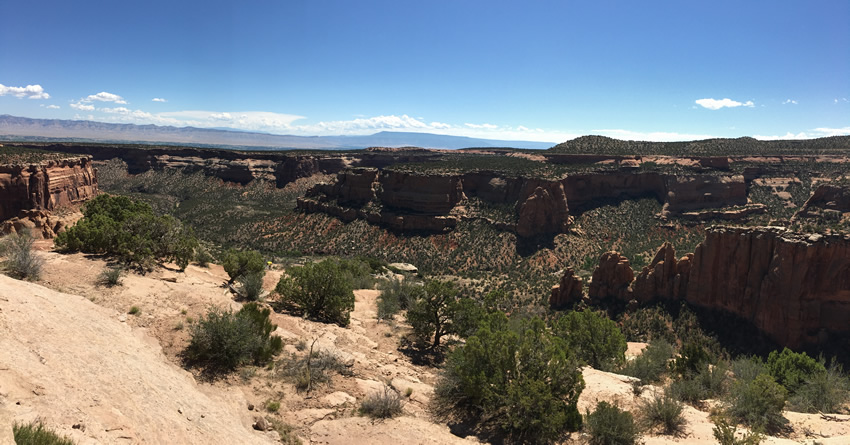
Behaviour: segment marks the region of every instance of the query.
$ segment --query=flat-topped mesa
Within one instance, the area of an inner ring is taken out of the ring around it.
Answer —
[[[589,287],[591,297],[615,297],[625,301],[634,298],[643,303],[655,299],[684,300],[696,306],[728,312],[747,320],[776,342],[793,348],[826,341],[831,334],[850,336],[850,235],[828,235],[796,233],[780,227],[738,227],[717,226],[707,229],[705,240],[691,253],[677,260],[673,247],[668,243],[662,246],[649,266],[644,267],[633,282],[625,283],[628,273],[621,266],[628,261],[615,252],[606,253],[600,261]]]
[[[96,172],[89,157],[75,157],[30,164],[10,164],[0,165],[0,221],[16,217],[24,210],[53,210],[59,207],[81,203],[97,195],[98,191]]]

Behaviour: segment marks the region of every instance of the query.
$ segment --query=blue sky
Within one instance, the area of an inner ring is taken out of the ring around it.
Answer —
[[[415,131],[492,138],[559,142],[586,134],[601,134],[623,139],[682,140],[715,137],[806,138],[850,133],[850,1],[526,1],[280,1],[63,1],[5,2],[0,27],[0,113],[39,118],[80,119],[126,123],[232,128],[298,135],[366,134],[382,131]]]

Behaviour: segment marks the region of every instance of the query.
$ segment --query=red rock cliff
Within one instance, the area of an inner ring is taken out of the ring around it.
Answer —
[[[720,226],[708,230],[706,239],[695,251],[685,300],[695,305],[728,311],[751,321],[756,327],[781,344],[794,347],[823,340],[829,333],[850,334],[850,235],[838,235],[796,234],[781,228],[733,228]]]
[[[17,216],[23,210],[32,210],[37,209],[52,210],[60,206],[80,203],[96,195],[98,190],[95,170],[92,166],[91,159],[86,156],[26,165],[0,165],[0,220],[6,220]]]

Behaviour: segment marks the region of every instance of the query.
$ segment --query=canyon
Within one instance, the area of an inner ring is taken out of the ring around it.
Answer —
[[[84,156],[55,160],[50,160],[29,164],[0,164],[0,221],[7,220],[18,216],[22,211],[35,210],[54,210],[61,207],[79,204],[98,194],[96,171],[90,157]]]

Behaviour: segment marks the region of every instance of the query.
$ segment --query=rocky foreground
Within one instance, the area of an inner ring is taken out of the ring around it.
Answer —
[[[255,429],[258,418],[287,422],[304,444],[434,444],[477,443],[475,437],[461,438],[452,434],[448,426],[433,422],[427,409],[436,375],[434,368],[414,365],[407,356],[398,351],[398,340],[406,328],[377,322],[375,315],[376,290],[358,290],[351,325],[347,328],[316,323],[282,314],[273,315],[287,346],[280,358],[299,355],[299,343],[316,341],[315,347],[331,352],[351,370],[309,394],[298,392],[272,370],[251,368],[237,376],[207,384],[180,366],[178,354],[187,342],[187,329],[177,329],[188,317],[200,317],[210,305],[239,307],[222,285],[227,275],[217,266],[206,269],[190,266],[184,274],[162,268],[146,276],[128,275],[122,286],[110,289],[93,284],[105,264],[101,259],[42,252],[47,261],[42,282],[28,283],[0,276],[0,444],[11,443],[10,423],[39,420],[80,444],[145,443],[278,443],[279,433]],[[662,389],[646,385],[641,396],[634,396],[632,378],[585,368],[583,372],[586,386],[579,400],[579,410],[592,409],[598,401],[616,402],[625,409],[636,410],[643,399]],[[850,441],[850,416],[835,416],[833,421],[814,415],[785,412],[794,433],[785,438],[769,437],[765,444],[807,443],[842,444]],[[403,392],[412,389],[400,417],[377,422],[356,413],[362,399],[386,383]],[[704,410],[686,406],[686,434],[681,437],[646,435],[645,444],[714,443],[707,405]],[[277,414],[263,409],[269,400],[281,401]],[[271,287],[281,271],[271,271],[265,286]],[[138,316],[125,313],[132,304],[141,308]],[[582,434],[573,434],[566,443],[581,443]],[[629,354],[639,353],[641,344],[630,344]]]

